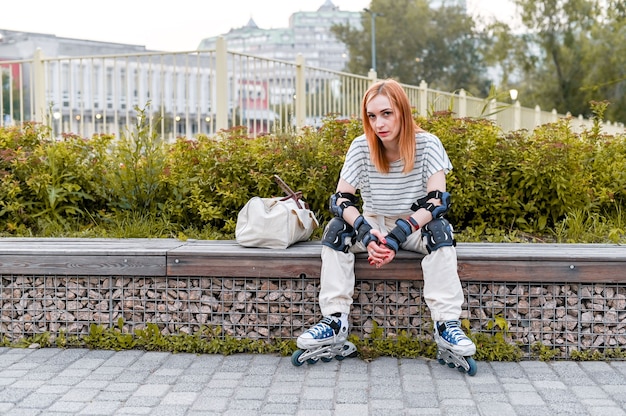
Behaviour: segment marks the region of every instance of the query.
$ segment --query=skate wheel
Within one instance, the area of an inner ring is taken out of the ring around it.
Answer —
[[[320,359],[315,359],[311,358],[307,360],[307,363],[311,365],[312,365],[316,364],[319,360]]]
[[[300,349],[298,349],[293,353],[291,357],[291,361],[292,365],[297,366],[297,367],[303,365],[303,361],[300,361],[300,358],[304,351]]]
[[[301,350],[295,350],[293,354],[291,354],[291,364],[295,365],[296,367],[300,367],[300,366],[305,363],[302,361],[300,361],[300,356],[305,352]]]
[[[326,363],[332,361],[332,358],[324,357],[322,357],[321,360]]]
[[[449,368],[454,368],[457,366],[453,363],[449,363],[447,364]]]
[[[477,372],[477,365],[475,361],[472,357],[465,357],[465,358],[468,363],[470,368],[469,369],[466,373],[470,376],[474,376]]]
[[[439,364],[444,365],[446,364],[445,360],[441,359],[438,359]]]

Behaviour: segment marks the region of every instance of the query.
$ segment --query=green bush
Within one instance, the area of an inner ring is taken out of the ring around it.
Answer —
[[[621,219],[626,165],[626,136],[600,136],[592,130],[577,134],[573,133],[568,120],[543,125],[531,132],[522,130],[504,134],[488,120],[456,119],[448,113],[439,113],[426,120],[419,120],[422,126],[440,137],[455,167],[448,178],[448,186],[454,200],[450,214],[451,221],[461,230],[472,230],[474,234],[482,237],[503,231],[509,235],[522,233],[540,238],[555,234],[554,229],[569,219],[571,226],[580,226],[587,217],[599,216],[603,221]],[[585,213],[573,222],[573,213]],[[616,241],[606,234],[602,239]]]
[[[200,136],[194,141],[179,140],[172,147],[169,154],[169,164],[163,176],[170,194],[163,209],[176,221],[193,223],[225,235],[234,235],[237,215],[247,200],[256,195],[267,197],[285,195],[274,181],[273,175],[278,175],[295,191],[301,191],[304,199],[321,221],[328,216],[326,207],[329,193],[334,190],[345,152],[355,134],[348,136],[355,122],[349,122],[344,129],[334,125],[333,135],[329,136],[323,128],[320,132],[307,130],[296,136],[263,136],[252,139],[248,138],[245,129],[237,128],[221,133],[218,138]],[[341,121],[330,121],[324,128],[329,129],[334,124],[343,125]]]
[[[94,146],[97,140],[90,141],[74,136],[67,136],[61,141],[55,142],[48,140],[47,128],[26,123],[21,131],[13,128],[0,130],[0,150],[2,157],[0,164],[0,177],[3,185],[0,191],[0,218],[3,222],[7,231],[25,230],[29,229],[36,233],[37,228],[50,224],[57,224],[69,231],[74,220],[84,217],[85,212],[93,208],[93,200],[98,194],[98,177],[102,171],[93,162],[95,157]]]
[[[250,139],[243,126],[220,132],[216,137],[199,136],[191,140],[180,138],[172,143],[162,142],[141,112],[134,130],[117,139],[109,135],[96,135],[87,139],[68,134],[59,140],[50,140],[46,126],[26,124],[20,128],[0,128],[0,223],[4,235],[122,237],[165,237],[219,239],[233,238],[238,212],[251,196],[271,197],[284,194],[272,178],[276,173],[296,191],[301,191],[323,226],[331,218],[327,206],[329,194],[333,194],[346,151],[352,140],[362,133],[361,121],[326,118],[321,129],[306,128],[296,134],[272,134]],[[422,127],[440,137],[454,166],[447,180],[453,203],[449,215],[461,241],[484,240],[492,241],[551,240],[573,242],[623,241],[626,218],[623,207],[626,184],[626,136],[606,136],[596,127],[579,134],[574,133],[566,120],[541,126],[532,132],[522,130],[506,134],[487,119],[454,118],[449,112],[416,119]],[[313,238],[319,238],[323,227],[319,227]]]

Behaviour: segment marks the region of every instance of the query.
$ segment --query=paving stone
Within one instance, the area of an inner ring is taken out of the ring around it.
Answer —
[[[403,415],[479,415],[483,416],[606,415],[626,416],[626,366],[620,362],[480,362],[477,376],[471,377],[427,359],[403,359],[380,357],[370,362],[354,359],[294,367],[287,356],[240,354],[231,356],[183,354],[137,351],[44,350],[14,352],[8,348],[0,348],[0,414],[41,416],[84,415],[238,416],[307,415],[334,416],[362,414],[370,416]]]

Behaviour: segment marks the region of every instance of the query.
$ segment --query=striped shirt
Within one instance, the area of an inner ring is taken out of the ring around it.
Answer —
[[[432,134],[424,132],[416,133],[416,155],[413,170],[407,174],[402,173],[403,165],[401,160],[391,162],[389,173],[385,174],[377,171],[370,157],[368,144],[364,134],[354,139],[347,153],[340,175],[347,183],[360,191],[363,204],[363,212],[388,216],[398,216],[411,214],[411,205],[418,199],[427,196],[427,181],[434,174],[442,170],[447,174],[452,169],[452,165],[444,148],[439,138]]]

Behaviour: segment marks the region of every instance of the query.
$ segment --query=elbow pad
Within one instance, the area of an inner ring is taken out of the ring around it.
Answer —
[[[358,200],[356,196],[350,193],[338,192],[330,196],[329,203],[329,209],[331,213],[335,216],[339,218],[343,218],[343,212],[347,207],[351,206],[355,206]],[[348,201],[344,201],[339,204],[336,203],[340,199],[348,199]]]
[[[440,218],[444,216],[450,208],[451,204],[451,194],[447,192],[437,191],[430,191],[427,196],[423,198],[419,199],[412,205],[411,210],[416,211],[421,208],[427,209],[432,214],[433,218]],[[431,199],[441,199],[441,205],[436,205],[432,203],[426,202]]]

